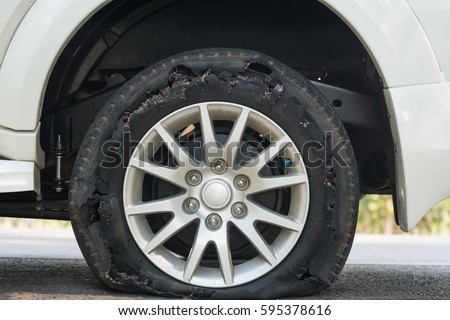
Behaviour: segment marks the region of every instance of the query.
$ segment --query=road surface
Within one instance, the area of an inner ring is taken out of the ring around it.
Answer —
[[[450,299],[450,237],[406,236],[377,236],[357,235],[354,245],[347,264],[337,282],[329,289],[310,299]],[[158,299],[157,297],[127,294],[111,291],[102,286],[94,277],[85,263],[79,250],[71,230],[21,229],[0,229],[0,299]]]

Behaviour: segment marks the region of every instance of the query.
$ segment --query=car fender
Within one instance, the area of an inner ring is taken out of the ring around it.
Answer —
[[[21,22],[8,46],[0,71],[0,94],[2,98],[0,110],[0,126],[21,131],[33,131],[37,129],[42,108],[46,87],[53,68],[60,54],[76,32],[94,14],[110,1],[106,0],[86,0],[82,1],[74,0],[55,1],[51,0],[40,0],[35,2]]]
[[[4,1],[0,2],[0,66],[2,61],[3,57],[7,50],[9,44],[14,35],[15,32],[21,21],[35,1],[36,0],[11,0],[9,1]]]
[[[377,67],[384,84],[384,90],[395,149],[396,175],[396,204],[399,223],[403,231],[410,231],[432,207],[450,195],[450,186],[447,181],[450,174],[448,163],[450,156],[450,145],[447,140],[450,135],[450,127],[446,124],[450,123],[450,83],[446,81],[428,37],[416,15],[405,0],[386,0],[382,1],[364,0],[347,1],[335,0],[320,0],[339,16],[349,26],[362,42]],[[446,31],[450,26],[449,22]]]

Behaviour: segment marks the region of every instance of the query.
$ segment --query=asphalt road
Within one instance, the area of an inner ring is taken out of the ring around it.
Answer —
[[[357,236],[349,260],[340,277],[332,287],[321,294],[309,298],[317,299],[450,299],[450,237],[386,236]],[[94,277],[85,263],[70,230],[0,229],[0,299],[158,299],[157,297],[127,294],[111,291],[103,287]]]

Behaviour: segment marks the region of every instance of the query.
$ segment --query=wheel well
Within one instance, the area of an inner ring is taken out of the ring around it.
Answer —
[[[329,87],[334,98],[329,100],[339,113],[346,107],[346,100],[359,110],[349,109],[356,118],[365,117],[365,121],[346,122],[345,115],[341,117],[349,134],[357,159],[363,193],[391,193],[394,186],[393,146],[380,78],[363,45],[343,21],[327,8],[315,0],[298,1],[292,0],[275,4],[265,0],[211,2],[207,0],[161,0],[147,1],[124,0],[113,1],[92,17],[75,35],[62,53],[53,70],[46,92],[42,116],[41,143],[46,154],[46,167],[41,178],[47,187],[42,190],[52,197],[66,197],[65,190],[79,146],[91,122],[101,107],[122,84],[143,69],[162,59],[187,50],[210,47],[224,47],[248,49],[262,52],[275,58],[295,69],[311,80]],[[61,178],[54,180],[57,158],[63,158]],[[371,102],[369,108],[360,107],[368,98]],[[64,192],[55,192],[60,187]]]

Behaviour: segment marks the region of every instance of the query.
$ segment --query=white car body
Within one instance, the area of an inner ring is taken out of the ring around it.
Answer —
[[[344,21],[358,37],[371,57],[382,80],[395,149],[396,181],[396,197],[399,223],[402,230],[409,231],[414,227],[429,209],[450,195],[450,167],[448,163],[450,159],[450,82],[450,44],[447,33],[450,28],[450,2],[443,0],[320,0],[324,4]],[[12,0],[0,2],[0,185],[0,192],[40,191],[40,171],[45,165],[44,153],[39,143],[40,121],[45,92],[51,73],[61,53],[75,34],[92,16],[110,2],[103,0],[60,0]]]

